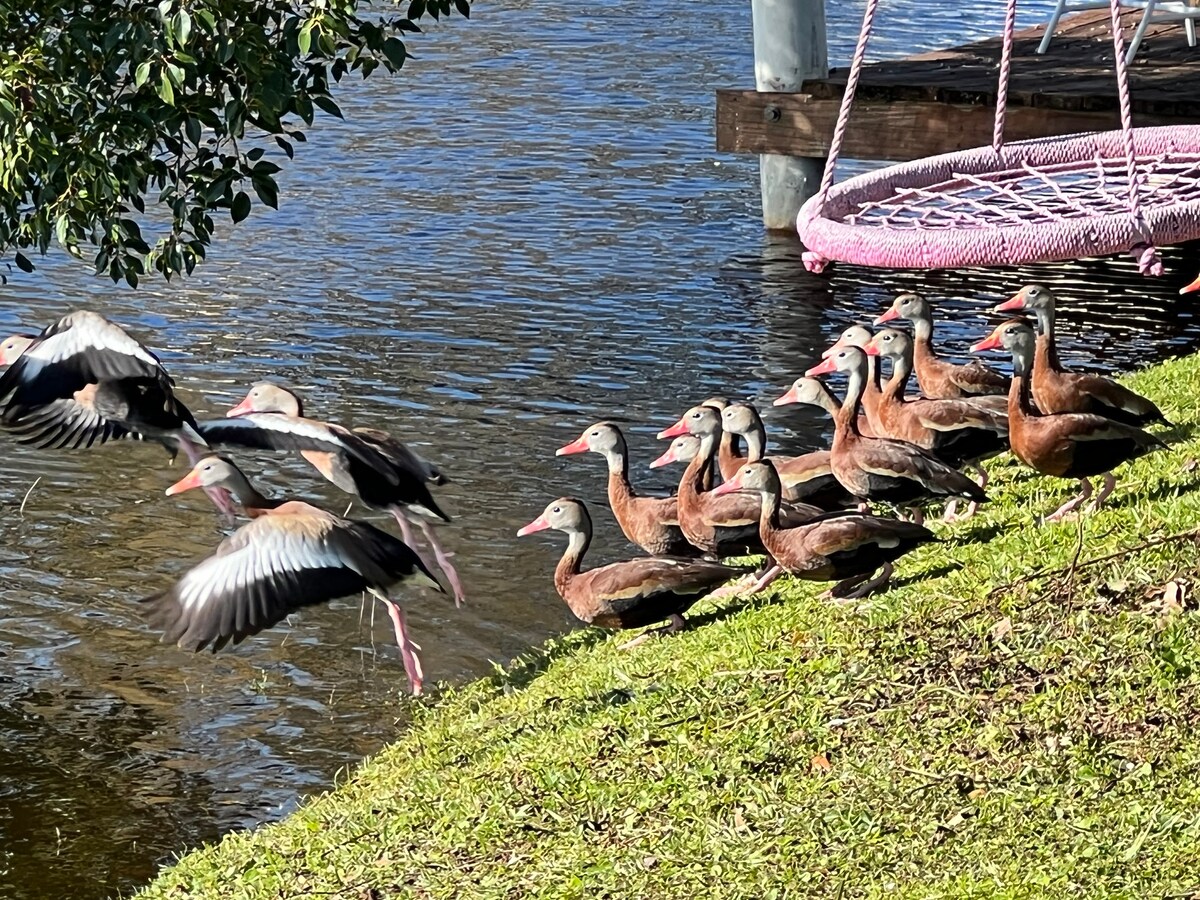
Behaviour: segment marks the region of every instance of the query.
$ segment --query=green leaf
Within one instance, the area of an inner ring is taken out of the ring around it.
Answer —
[[[290,160],[294,158],[294,149],[292,144],[288,141],[280,136],[275,136],[276,143],[281,147]]]
[[[188,138],[193,144],[199,146],[202,134],[202,125],[198,118],[189,115],[185,122],[185,128]]]
[[[263,156],[265,152],[264,148],[258,147],[250,149],[246,154],[247,159],[251,161],[257,161]]]
[[[344,118],[339,106],[328,96],[317,95],[312,97],[312,102],[318,107],[327,113],[340,119]]]
[[[403,64],[407,56],[407,51],[405,45],[399,38],[393,37],[389,37],[384,43],[382,48],[385,56],[392,65],[396,68],[400,68]]]
[[[158,89],[158,94],[165,104],[172,106],[174,105],[174,92],[169,75],[165,69],[161,74],[160,83]]]
[[[138,65],[135,71],[134,86],[140,88],[147,80],[150,73],[151,65],[151,61],[144,61]]]
[[[252,184],[257,194],[263,203],[275,209],[278,209],[278,189],[274,180],[268,177],[260,177],[256,176],[252,178]]]
[[[470,15],[470,5],[469,0],[454,0],[455,6],[460,15],[469,19]]]
[[[231,208],[231,218],[234,223],[238,223],[244,220],[250,214],[252,203],[250,197],[243,191],[239,191],[235,196]]]
[[[411,0],[407,14],[408,19],[413,20],[421,18],[426,13],[426,0]]]
[[[60,245],[67,246],[67,240],[70,224],[69,216],[62,214],[57,218],[56,225],[56,237]]]
[[[22,252],[17,251],[15,255],[15,263],[20,270],[31,274],[34,270],[34,265]]]
[[[312,38],[312,31],[313,25],[310,23],[301,30],[298,36],[297,41],[299,51],[302,56],[308,56],[310,51]]]
[[[191,33],[192,23],[191,17],[185,9],[181,9],[175,18],[175,35],[178,45],[182,46],[186,46]]]
[[[253,177],[270,176],[277,173],[282,169],[276,164],[266,159],[256,163],[252,171]]]

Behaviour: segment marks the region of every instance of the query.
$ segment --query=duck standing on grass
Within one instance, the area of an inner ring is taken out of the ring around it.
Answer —
[[[1038,325],[1027,391],[1038,411],[1048,414],[1067,413],[1090,413],[1128,425],[1141,426],[1159,422],[1168,424],[1161,411],[1153,402],[1112,379],[1098,374],[1069,372],[1060,362],[1057,349],[1056,332],[1056,312],[1057,298],[1051,289],[1042,285],[1032,284],[1024,287],[1013,297],[995,307],[993,312],[1033,311]]]
[[[1012,452],[1023,462],[1043,475],[1079,480],[1081,490],[1079,494],[1061,506],[1045,519],[1049,522],[1057,521],[1076,511],[1091,498],[1088,511],[1096,511],[1113,490],[1117,481],[1111,470],[1123,463],[1165,446],[1159,439],[1136,427],[1091,413],[1039,413],[1031,399],[1031,375],[1034,363],[1035,337],[1033,330],[1022,320],[1014,319],[1001,324],[986,338],[973,345],[970,351],[1009,350],[1013,358],[1014,372],[1009,394],[1009,437]],[[1103,474],[1105,484],[1093,499],[1090,478]]]
[[[829,591],[828,596],[844,598],[861,598],[884,587],[892,576],[894,560],[925,543],[936,541],[935,535],[923,525],[848,511],[837,511],[792,528],[781,528],[779,515],[782,486],[778,473],[770,459],[747,464],[728,481],[714,490],[717,494],[742,490],[759,492],[761,500],[760,532],[763,545],[777,564],[753,586],[750,593],[758,593],[785,571],[803,580],[840,582]],[[877,577],[869,578],[876,570],[881,570]]]
[[[550,503],[539,517],[517,531],[518,538],[550,528],[568,534],[568,545],[554,572],[554,587],[575,616],[585,623],[608,629],[633,629],[664,621],[670,622],[667,626],[646,633],[622,646],[627,649],[654,634],[678,632],[687,626],[683,614],[705,595],[718,596],[712,592],[742,574],[742,570],[718,562],[667,557],[644,557],[617,562],[585,571],[582,562],[592,540],[592,522],[585,504],[575,498],[563,497]]]

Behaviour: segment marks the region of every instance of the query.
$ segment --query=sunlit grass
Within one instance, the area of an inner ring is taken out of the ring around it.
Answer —
[[[1176,422],[1169,448],[1122,469],[1111,507],[1078,523],[1038,524],[1074,488],[1069,482],[1034,479],[1014,464],[993,466],[993,502],[969,524],[939,528],[945,543],[924,548],[897,565],[898,588],[854,608],[817,601],[822,586],[779,582],[774,593],[730,606],[700,606],[684,634],[620,653],[617,639],[588,630],[551,642],[505,674],[467,686],[418,711],[412,730],[337,789],[280,823],[192,853],[145,891],[144,897],[280,898],[517,897],[1186,897],[1200,889],[1200,623],[1189,592],[1198,571],[1196,539],[1188,537],[1134,550],[1095,565],[1088,561],[1200,526],[1200,442],[1192,437],[1200,386],[1200,360],[1189,357],[1129,378]]]

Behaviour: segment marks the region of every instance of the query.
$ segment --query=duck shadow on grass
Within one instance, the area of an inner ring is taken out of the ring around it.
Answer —
[[[1140,489],[1141,485],[1135,485],[1131,482],[1127,485],[1128,489],[1122,492],[1120,482],[1117,488],[1119,495],[1110,500],[1106,505],[1112,508],[1132,507],[1147,501],[1160,501],[1180,497],[1200,489],[1200,470],[1188,473],[1187,481],[1160,480],[1149,491]]]
[[[1002,534],[1009,526],[1001,521],[987,524],[979,524],[967,530],[951,532],[941,539],[940,543],[951,546],[974,543],[986,543]]]
[[[609,639],[612,633],[603,629],[590,627],[572,631],[553,639],[544,644],[530,649],[509,663],[503,670],[492,675],[490,680],[499,688],[508,691],[524,690],[544,673],[557,660],[592,648]]]

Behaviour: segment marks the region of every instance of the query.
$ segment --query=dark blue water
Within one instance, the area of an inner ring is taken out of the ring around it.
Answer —
[[[597,561],[630,553],[603,507],[603,469],[598,459],[556,459],[552,451],[599,417],[627,422],[640,486],[669,490],[670,473],[645,471],[657,432],[694,401],[717,392],[762,400],[780,391],[845,324],[881,310],[896,290],[923,287],[945,308],[942,342],[960,348],[987,327],[979,312],[1032,274],[1009,272],[930,277],[840,270],[825,278],[803,272],[796,241],[760,231],[755,160],[713,151],[713,90],[753,83],[748,3],[525,2],[479,4],[470,22],[452,19],[412,42],[416,57],[399,77],[349,86],[341,99],[347,122],[321,122],[284,175],[281,210],[261,210],[221,239],[204,267],[183,284],[116,287],[63,258],[48,259],[33,276],[13,272],[0,309],[0,332],[37,327],[78,306],[102,310],[160,350],[187,401],[202,415],[225,410],[251,381],[270,376],[300,386],[316,416],[392,429],[452,473],[456,483],[442,493],[459,522],[447,531],[471,595],[468,609],[413,592],[410,617],[433,681],[461,682],[574,625],[549,581],[559,543],[512,536],[552,498],[569,492],[589,500],[598,521]],[[156,644],[134,601],[163,587],[214,548],[221,534],[202,497],[164,498],[162,490],[179,476],[151,446],[49,454],[6,445],[0,479],[0,896],[91,898],[133,888],[177,851],[278,816],[402,730],[408,704],[387,620],[351,600],[309,611],[221,656],[193,656]],[[1063,285],[1069,361],[1082,365],[1126,365],[1189,349],[1200,334],[1189,305],[1176,304],[1169,284],[1144,282],[1119,261],[1037,272]],[[996,31],[1002,4],[886,3],[877,48],[893,55]],[[244,465],[264,486],[343,508],[345,500],[295,459],[251,455]],[[825,423],[805,410],[768,410],[768,426],[784,447],[814,447],[826,438]],[[845,59],[857,25],[858,3],[830,8],[833,54]]]

